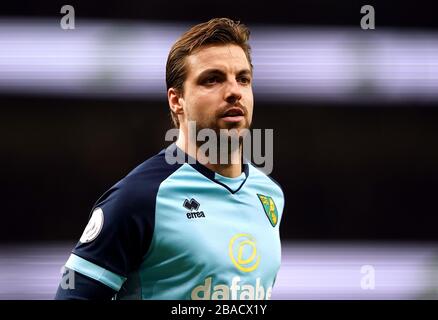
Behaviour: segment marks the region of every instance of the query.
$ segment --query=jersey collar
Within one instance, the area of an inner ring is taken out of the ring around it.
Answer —
[[[238,192],[242,188],[246,181],[249,175],[249,165],[243,160],[242,167],[242,173],[244,173],[244,179],[241,178],[241,176],[234,178],[223,177],[214,171],[208,168],[186,153],[175,144],[177,143],[173,143],[167,148],[167,152],[172,152],[176,155],[177,149],[184,153],[185,157],[184,161],[187,163],[200,173],[212,181],[222,186],[227,189],[230,193],[234,194]],[[235,182],[240,180],[241,183]]]

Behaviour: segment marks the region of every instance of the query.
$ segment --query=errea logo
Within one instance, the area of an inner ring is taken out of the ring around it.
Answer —
[[[203,211],[196,211],[199,209],[200,205],[200,203],[193,198],[191,198],[190,201],[187,199],[186,198],[183,204],[183,207],[191,211],[186,213],[186,215],[188,219],[197,218],[205,218],[205,215]]]

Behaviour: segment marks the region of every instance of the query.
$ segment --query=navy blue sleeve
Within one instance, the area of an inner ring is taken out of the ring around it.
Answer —
[[[101,226],[90,226],[91,220],[83,233],[89,232],[94,237],[93,233],[99,232],[94,239],[89,239],[83,234],[81,239],[73,250],[72,253],[86,260],[118,275],[125,277],[139,266],[143,256],[147,251],[153,234],[155,211],[155,199],[150,193],[147,186],[148,183],[146,179],[143,186],[141,179],[130,179],[123,180],[114,186],[102,196],[93,208],[92,212],[99,208],[103,216],[103,221]],[[100,227],[100,231],[92,230]]]
[[[75,270],[99,281],[97,274],[104,269],[109,272],[109,276],[102,282],[116,290],[120,290],[120,283],[140,266],[150,246],[154,230],[156,198],[160,184],[181,165],[167,165],[163,151],[156,156],[149,159],[135,169],[128,175],[107,191],[97,202],[93,207],[91,218],[80,240],[72,251],[74,260],[71,265],[79,266]],[[111,280],[117,278],[115,286]],[[99,217],[93,216],[97,213]],[[67,267],[71,267],[67,262]]]
[[[59,285],[55,296],[55,300],[111,300],[116,293],[116,291],[101,283],[95,280],[76,272],[74,278],[74,286],[70,288],[66,286],[63,288],[62,284]],[[67,268],[66,268],[66,272],[73,272]]]

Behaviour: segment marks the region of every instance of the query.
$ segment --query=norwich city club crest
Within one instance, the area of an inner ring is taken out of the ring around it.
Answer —
[[[273,200],[270,196],[260,195],[262,194],[257,194],[257,195],[261,202],[263,206],[265,212],[272,226],[275,227],[278,221],[278,214],[276,206]]]

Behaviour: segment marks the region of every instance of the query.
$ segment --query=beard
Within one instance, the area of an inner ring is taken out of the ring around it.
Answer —
[[[220,116],[204,120],[196,119],[190,119],[190,121],[195,121],[196,125],[196,144],[197,148],[201,148],[204,144],[208,144],[214,148],[216,155],[221,155],[220,158],[225,158],[224,155],[231,161],[237,161],[233,158],[237,155],[237,150],[242,150],[242,146],[246,137],[251,136],[250,129],[251,124],[246,114],[241,122],[222,122]],[[210,149],[207,149],[206,156],[210,158]],[[208,129],[208,133],[207,135],[201,130]],[[203,139],[198,140],[199,136]]]
[[[224,117],[227,110],[230,109],[230,106],[224,107],[218,110],[213,114],[209,117],[197,118],[189,116],[190,120],[196,121],[197,133],[203,129],[210,129],[214,130],[219,138],[220,130],[231,130],[235,129],[239,131],[243,129],[250,129],[251,123],[247,109],[243,105],[239,104],[237,106],[241,108],[244,114],[243,116],[243,120],[238,122],[228,122],[222,121],[223,116]]]

